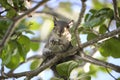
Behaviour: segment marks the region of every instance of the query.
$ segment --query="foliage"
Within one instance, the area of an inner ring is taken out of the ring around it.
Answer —
[[[78,63],[74,61],[67,61],[69,62],[65,62],[57,65],[56,69],[59,75],[61,76],[68,77],[69,78],[71,71],[78,66]]]
[[[76,21],[78,13],[75,12],[76,5],[80,5],[79,0],[74,2],[75,1],[69,0],[71,1],[60,1],[56,2],[56,5],[51,5],[47,4],[42,8],[44,9],[40,9],[40,14],[45,13],[45,15],[37,15],[37,19],[34,15],[35,13],[32,15],[31,14],[27,14],[27,18],[22,19],[22,20],[15,25],[15,29],[7,43],[3,45],[2,50],[0,54],[0,59],[2,60],[1,65],[7,67],[11,71],[18,68],[19,67],[21,63],[25,63],[27,60],[27,54],[28,56],[30,51],[37,52],[40,50],[40,46],[44,46],[41,44],[44,42],[40,41],[40,36],[39,36],[42,29],[41,27],[44,27],[43,21],[46,24],[52,24],[48,26],[50,26],[50,31],[53,27],[53,22],[51,18],[51,17],[47,14],[56,16],[61,19],[64,17],[68,16]],[[118,29],[120,26],[120,22],[116,21],[114,25],[110,26],[111,22],[115,20],[114,13],[114,9],[110,7],[109,8],[109,4],[106,5],[106,7],[102,7],[104,3],[99,2],[99,0],[92,0],[93,6],[93,8],[91,9],[86,13],[82,24],[80,24],[80,28],[78,29],[79,35],[83,34],[87,35],[87,36],[86,40],[89,41],[93,40],[106,33],[110,33],[112,28]],[[11,25],[14,21],[14,19],[20,15],[28,10],[28,6],[32,6],[33,4],[37,4],[33,1],[30,5],[30,0],[25,0],[27,1],[28,1],[29,5],[26,4],[24,0],[0,0],[0,7],[2,11],[0,11],[0,18],[1,16],[0,23],[0,42],[2,41],[7,31]],[[84,61],[75,61],[71,60],[73,61],[68,61],[63,63],[57,64],[56,69],[59,75],[63,77],[68,77],[66,78],[70,79],[72,71],[74,70],[78,73],[76,78],[74,79],[81,80],[91,80],[91,76],[96,76],[98,71],[102,71],[105,72],[104,68],[93,66],[95,65],[90,65],[88,68],[90,69],[89,72],[86,72],[80,68],[79,69],[79,65]],[[119,50],[120,44],[120,37],[118,34],[117,36],[106,38],[102,41],[95,44],[96,45],[91,45],[98,49],[97,51],[99,51],[103,58],[104,62],[107,57],[120,58],[120,48]],[[31,62],[30,66],[29,66],[31,70],[36,70],[34,69],[38,68],[41,63],[41,59],[33,59]],[[72,38],[72,45],[75,46],[77,45],[76,38],[74,32],[74,25],[71,30]],[[52,77],[51,80],[63,80],[62,78],[54,77]],[[120,7],[118,7],[118,14],[120,17]],[[58,13],[53,13],[57,11],[57,9],[59,13],[59,10],[62,12],[60,14]],[[39,40],[39,42],[34,42],[34,38]],[[88,55],[90,52],[90,50],[88,50]],[[58,8],[53,8],[55,6]],[[63,16],[59,15],[63,14]],[[33,17],[28,16],[30,15]],[[49,22],[46,21],[49,20]],[[39,13],[39,8],[38,11]],[[36,35],[37,32],[37,37]],[[1,44],[0,47],[1,49]],[[82,68],[83,69],[84,65]]]
[[[32,70],[37,69],[35,68],[39,67],[40,63],[40,60],[39,60],[35,59],[37,60],[32,61],[30,68]]]
[[[101,45],[99,49],[102,55],[106,57],[109,56],[116,57],[114,58],[119,58],[120,56],[119,52],[120,52],[119,46],[120,48],[120,42],[118,38],[111,38],[111,39],[104,41]],[[117,44],[117,45],[116,46],[116,44]]]
[[[87,39],[87,40],[91,40],[95,38],[100,34],[103,34],[107,32],[107,29],[108,31],[110,27],[108,26],[109,27],[105,26],[108,24],[105,24],[105,21],[108,19],[112,20],[114,16],[113,15],[113,10],[109,8],[103,8],[99,10],[93,10],[93,9],[89,11],[91,13],[86,14],[85,21],[84,25],[83,23],[84,28],[90,28],[87,30],[90,30],[86,33],[88,34]],[[111,38],[102,43],[100,43],[102,44],[98,46],[100,47],[99,49],[100,53],[104,56],[106,57],[111,56],[116,58],[120,58],[119,51],[120,53],[119,48],[119,46],[120,40],[119,42],[119,37],[113,37],[115,38]],[[96,31],[98,34],[93,33],[95,32],[90,32],[91,28],[95,28],[93,27],[98,27],[99,29],[100,30]],[[118,45],[116,45],[117,43]]]

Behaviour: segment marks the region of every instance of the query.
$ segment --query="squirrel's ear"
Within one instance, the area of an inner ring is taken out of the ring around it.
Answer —
[[[68,21],[68,23],[70,29],[73,25],[74,21],[72,19],[69,23]]]
[[[55,27],[57,23],[57,21],[56,17],[53,17],[54,25]]]

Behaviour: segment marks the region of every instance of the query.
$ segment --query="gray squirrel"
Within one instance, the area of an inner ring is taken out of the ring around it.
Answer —
[[[70,31],[69,31],[72,24],[73,24],[73,20],[72,20],[69,22],[58,20],[54,17],[54,27],[50,34],[50,35],[44,49],[43,50],[43,55],[48,56],[53,54],[48,54],[52,52],[54,53],[63,52],[64,52],[68,49],[71,43],[71,35]]]
[[[54,27],[50,34],[50,35],[44,49],[43,50],[43,56],[45,57],[41,65],[44,64],[55,56],[55,52],[57,55],[57,53],[61,53],[64,52],[68,50],[72,47],[71,42],[71,36],[70,29],[73,23],[73,20],[72,20],[69,22],[64,21],[60,20],[57,20],[54,16]],[[57,71],[56,73],[55,67],[56,65],[65,61],[67,60],[64,59],[59,61],[50,68],[53,70],[53,71],[55,75],[56,77],[57,75]]]

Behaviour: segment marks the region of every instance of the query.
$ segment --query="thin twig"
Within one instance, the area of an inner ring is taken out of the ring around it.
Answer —
[[[41,66],[38,68],[32,71],[28,71],[19,73],[10,74],[6,74],[7,77],[1,76],[0,75],[1,80],[3,78],[15,77],[16,78],[24,76],[31,76],[32,77],[38,74],[42,71],[51,66],[62,58],[66,57],[70,55],[74,55],[76,52],[77,51],[79,50],[78,47],[74,47],[74,48],[66,52],[61,54],[61,53],[58,54],[52,59],[47,63],[42,66]],[[92,58],[91,56],[85,55],[84,57],[80,57],[80,59],[94,64],[105,67],[109,68],[118,72],[120,72],[120,66],[115,65],[110,63],[104,62],[97,59]]]
[[[44,57],[41,55],[36,55],[32,56],[26,59],[28,60],[25,61],[29,61],[35,59],[42,59]]]
[[[33,42],[38,42],[36,43],[44,42],[42,41],[38,39],[39,40],[35,39],[30,40]]]
[[[12,71],[14,71],[21,65],[31,60],[36,59],[43,59],[43,56],[41,55],[34,55],[28,58],[24,61],[19,64],[19,66],[14,69],[10,70],[7,74],[10,74],[14,72]]]
[[[110,76],[116,80],[118,79],[116,78],[111,74],[107,68],[106,69],[106,70]]]
[[[44,0],[40,2],[35,6],[35,7],[27,11],[23,14],[19,16],[18,16],[12,20],[15,20],[13,21],[19,20],[23,18],[27,15],[35,11],[38,7],[42,5],[48,1],[50,0]]]
[[[87,46],[94,44],[94,43],[97,43],[99,41],[103,39],[108,38],[108,37],[112,37],[115,36],[115,35],[120,34],[120,28],[118,28],[118,29],[102,35],[92,40],[89,41],[83,44],[82,44],[82,48],[86,47]],[[30,73],[32,74],[32,71],[28,71],[28,72],[16,73],[16,74],[12,74],[11,75],[9,74],[9,75],[7,75],[8,77],[16,77],[17,78],[17,77],[25,76],[28,75]],[[40,67],[38,72],[40,72],[47,68],[48,66],[50,66],[55,63],[57,60],[54,62],[54,59],[51,60],[51,62],[48,63],[47,65],[43,65],[43,67],[42,68]],[[115,71],[120,72],[119,70],[120,70],[120,69],[118,69],[118,68],[120,68],[120,66],[117,66],[117,68],[116,68],[116,65],[114,65],[112,64],[112,67],[111,64],[109,66],[108,68],[111,68],[116,71]],[[78,48],[74,48],[72,51],[71,50],[69,51],[70,53],[75,53],[78,50]],[[92,61],[91,59],[83,58],[83,60],[86,60],[87,62],[93,63],[93,62],[89,62]],[[94,62],[96,62],[95,64],[100,65],[101,63],[98,63],[102,61],[97,62],[98,60],[93,58],[92,59],[94,59]],[[69,53],[66,52],[66,53],[62,53],[63,56],[66,57],[66,55],[65,54],[67,53],[67,57]],[[106,62],[104,64],[105,68],[109,63]],[[7,78],[2,76],[0,78]],[[51,63],[53,63],[51,64]],[[108,64],[106,65],[106,64]],[[87,60],[86,59],[87,59]],[[90,60],[90,61],[89,61]],[[49,64],[50,63],[50,64]],[[103,65],[102,65],[103,66]],[[43,68],[44,67],[44,68]],[[42,70],[41,69],[42,69]],[[117,70],[116,70],[117,69]]]
[[[67,53],[69,53],[73,54],[76,49],[77,48],[75,48],[71,50],[66,53],[63,55],[59,54],[57,55],[47,63],[43,65],[32,71],[28,71],[19,73],[10,74],[6,74],[6,76],[0,76],[0,80],[1,79],[7,78],[5,79],[13,77],[16,78],[24,76],[32,77],[35,76],[47,68],[51,66],[62,58],[66,57],[67,56],[69,55]]]
[[[89,57],[90,55],[92,57],[97,51],[97,49],[95,48],[93,48],[93,51],[89,53]],[[78,66],[81,67],[85,66],[87,62],[84,61],[83,63]]]
[[[32,76],[32,74],[36,75],[47,68],[51,66],[56,62],[61,59],[59,58],[57,58],[57,56],[54,58],[50,60],[51,61],[42,66],[38,68],[33,71],[29,71],[18,73],[10,74],[6,74],[6,77],[4,76],[0,76],[1,80],[3,78],[7,78],[14,77],[16,78],[24,76],[29,76],[31,74]],[[102,35],[96,38],[85,43],[81,45],[82,47],[83,48],[98,42],[99,41],[106,38],[115,36],[116,35],[120,34],[120,28],[117,28],[119,29],[110,32]],[[120,72],[120,66],[117,66],[113,64],[111,66],[111,63],[103,62],[97,59],[95,59],[90,56],[90,59],[85,57],[86,58],[82,58],[83,61],[85,61],[96,64],[96,65],[100,65],[106,67],[110,68],[111,69],[117,71],[115,72]],[[75,52],[79,50],[78,47],[74,47],[74,49],[67,51],[69,52],[61,53],[63,54],[59,53],[60,54],[62,55],[60,56],[64,56],[61,58],[68,56],[71,52],[71,54],[75,54]],[[97,63],[94,63],[95,62]],[[102,65],[101,64],[102,62]]]
[[[104,39],[114,37],[115,35],[119,35],[120,33],[120,28],[117,29],[105,34],[103,34],[99,36],[94,39],[82,44],[81,45],[82,48],[87,47],[89,45],[93,45],[93,44],[98,42],[99,41],[103,40]]]
[[[119,12],[118,11],[117,0],[112,0],[113,2],[114,14],[114,16],[117,22],[118,20],[120,22]]]
[[[4,73],[4,66],[2,64],[1,71],[1,75],[4,76],[5,76]]]
[[[23,14],[19,16],[17,16],[17,17],[13,19],[13,21],[6,32],[0,44],[0,54],[1,52],[1,51],[4,45],[7,43],[10,38],[10,37],[13,33],[16,27],[16,25],[18,22],[19,21],[27,15],[31,13],[37,9],[38,7],[42,5],[48,1],[50,0],[44,0],[40,2],[35,6],[35,7],[27,11]]]
[[[82,56],[76,56],[76,58],[90,63],[100,66],[107,68],[109,68],[115,71],[120,73],[120,66],[112,64],[112,63],[105,62],[98,59],[96,59],[90,56],[84,54],[84,56],[80,57]]]
[[[12,22],[4,36],[0,44],[0,54],[1,52],[1,51],[3,47],[8,41],[13,32],[15,28],[15,22]]]
[[[76,24],[75,25],[75,30],[74,31],[75,35],[79,48],[81,48],[81,41],[79,37],[78,28],[81,23],[83,17],[86,9],[86,6],[85,1],[87,0],[81,0],[82,4],[82,9],[80,9],[80,12],[79,17]]]
[[[4,12],[9,10],[10,9],[6,9],[2,11],[1,10],[0,14],[4,13]]]

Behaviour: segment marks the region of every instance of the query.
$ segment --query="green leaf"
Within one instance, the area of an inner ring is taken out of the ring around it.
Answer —
[[[57,71],[60,76],[64,76],[69,78],[71,71],[78,66],[78,63],[74,61],[67,61],[69,62],[65,62],[57,65],[56,68]]]
[[[101,71],[105,73],[106,71],[106,69],[102,67],[95,65],[91,64],[90,67],[90,72],[89,70],[88,75],[93,75],[91,76],[97,77],[97,72],[100,71]],[[103,60],[105,59],[100,59]]]
[[[13,0],[14,7],[15,7],[17,11],[24,11],[28,9],[26,8],[24,2],[25,4],[24,0]]]
[[[18,32],[21,33],[26,31],[27,29],[28,31],[28,28],[22,20],[23,23],[20,23],[18,27],[17,27],[15,32],[18,33]]]
[[[116,21],[116,26],[119,27],[120,27],[120,22]]]
[[[76,79],[81,80],[91,80],[91,76],[90,76],[87,74],[83,74],[77,77],[79,78]]]
[[[85,19],[84,18],[85,22],[86,22],[90,21],[93,17],[93,15],[91,14],[86,14]]]
[[[0,30],[6,30],[8,27],[12,22],[11,20],[7,20],[3,19],[4,20],[0,19]]]
[[[2,64],[11,69],[13,69],[17,67],[19,65],[20,61],[20,57],[18,52],[17,45],[16,41],[10,40],[12,41],[8,41],[10,42],[4,47],[2,51],[2,55],[0,56],[2,59]]]
[[[116,80],[120,80],[120,76],[119,78]]]
[[[24,49],[21,44],[17,42],[17,45],[18,51],[20,55],[20,61],[24,61],[26,56],[25,54],[26,54],[24,51]]]
[[[12,22],[13,21],[9,20],[0,19],[0,39],[2,39],[5,33],[9,26]]]
[[[24,61],[27,53],[30,49],[30,40],[27,36],[23,35],[22,35],[20,36],[19,36],[17,40],[18,44],[18,49],[22,58],[23,58]]]
[[[12,0],[14,5],[16,8],[17,10],[19,7],[19,0]]]
[[[15,41],[11,41],[3,48],[1,57],[3,62],[1,63],[5,65],[8,64],[11,59],[11,58],[15,51],[16,47],[16,42]]]
[[[11,8],[11,6],[12,5],[8,4],[7,0],[0,0],[0,4],[3,5],[1,6],[7,9]]]
[[[39,48],[39,43],[33,42],[32,43],[31,41],[30,46],[33,51],[37,51]]]
[[[101,24],[105,21],[105,18],[101,17],[97,17],[89,21],[84,23],[83,26],[83,27],[90,28],[95,27]]]
[[[94,14],[98,11],[94,9],[89,10],[89,11],[88,15],[87,13],[84,20],[85,22],[90,21],[93,17],[94,19]]]
[[[110,38],[110,39],[103,42],[100,47],[99,50],[102,55],[106,57],[111,56],[116,58],[120,58],[120,40],[117,38]]]
[[[97,11],[95,10],[94,9],[90,10],[88,14],[86,14],[85,19],[85,23],[82,25],[85,27],[95,27],[101,24],[107,19],[113,19],[114,15],[113,17],[113,10],[109,8],[103,8]]]
[[[12,18],[16,16],[17,14],[16,10],[12,7],[13,6],[6,1],[8,0],[0,0],[0,3],[2,6],[3,7],[7,10],[7,14],[6,17],[8,18]]]
[[[19,66],[20,61],[20,57],[18,53],[14,54],[11,58],[11,59],[7,65],[6,63],[6,67],[11,68],[9,69],[14,69]]]
[[[114,16],[113,10],[109,8],[103,8],[99,10],[98,10],[94,16],[97,17],[103,16],[101,17],[112,19]]]
[[[39,67],[39,65],[41,61],[38,59],[35,60],[31,63],[30,68],[32,70],[37,69],[35,68]]]
[[[8,64],[11,59],[11,57],[12,55],[8,45],[4,47],[0,56],[0,57],[2,60],[2,65],[4,65]],[[10,51],[10,52],[9,53],[9,51]]]
[[[25,6],[25,1],[23,0],[19,0],[19,7],[20,11],[26,11],[27,9]]]
[[[93,39],[97,37],[98,36],[93,33],[90,33],[87,35],[87,39],[88,41]]]
[[[29,21],[27,23],[29,26],[30,30],[38,30],[39,29],[41,25],[35,21],[33,20]]]
[[[105,24],[101,24],[103,25],[100,25],[99,32],[100,34],[104,34],[107,30],[107,26]]]
[[[91,66],[90,64],[90,70],[88,74],[93,76],[96,77],[97,75],[97,71],[99,71],[99,67],[92,64]]]
[[[23,32],[27,33],[34,34],[30,29],[29,31],[29,28],[25,23],[26,22],[22,21],[23,23],[20,23],[18,27],[16,29],[15,33],[19,34]]]
[[[6,17],[11,19],[12,18],[16,16],[17,15],[17,11],[16,13],[15,9],[12,8],[8,10]]]

